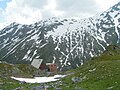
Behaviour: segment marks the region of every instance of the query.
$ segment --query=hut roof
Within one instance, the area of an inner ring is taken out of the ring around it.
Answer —
[[[32,65],[36,68],[39,68],[43,61],[43,59],[34,59],[31,64]]]

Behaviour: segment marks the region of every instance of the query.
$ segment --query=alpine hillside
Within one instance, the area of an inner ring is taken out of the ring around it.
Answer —
[[[0,59],[9,63],[30,63],[36,58],[42,59],[47,63],[57,63],[59,67],[59,68],[64,67],[64,69],[73,68],[79,67],[81,65],[86,61],[84,60],[89,60],[91,57],[100,55],[105,49],[105,47],[111,44],[120,44],[120,1],[119,3],[110,8],[106,11],[100,14],[93,17],[88,18],[79,20],[80,19],[73,19],[53,18],[47,20],[41,21],[40,21],[30,25],[22,25],[14,22],[0,31]]]

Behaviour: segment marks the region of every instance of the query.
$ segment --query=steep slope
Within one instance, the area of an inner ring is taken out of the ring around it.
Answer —
[[[13,23],[7,27],[0,31],[0,56],[1,60],[3,60],[9,63],[31,63],[34,58],[39,58],[44,60],[45,62],[50,63],[50,62],[57,63],[59,67],[60,68],[64,67],[64,69],[74,68],[78,67],[84,63],[86,59],[88,59],[94,56],[100,55],[105,49],[105,47],[109,45],[110,44],[120,44],[120,13],[119,15],[120,9],[120,3],[118,3],[106,11],[99,15],[89,18],[80,20],[70,19],[66,19],[54,18],[43,21],[38,22],[30,25],[22,25],[15,23]]]
[[[92,60],[87,62],[87,63],[80,67],[74,70],[70,71],[71,72],[75,74],[73,74],[68,76],[61,81],[62,83],[62,84],[57,86],[57,88],[62,88],[64,90],[120,90],[120,47],[114,46],[115,45],[110,45],[104,53],[98,57],[96,57],[92,58]]]
[[[35,68],[29,64],[12,64],[0,63],[0,78],[10,78],[11,76],[22,77],[29,77],[29,78],[36,74],[37,76],[37,72],[40,72],[41,71]],[[2,82],[1,80],[0,82]]]
[[[24,82],[19,82],[15,80],[12,79],[11,76],[21,77],[19,78],[24,77],[30,78],[34,76],[32,75],[36,75],[35,74],[39,72],[37,71],[41,72],[32,66],[28,64],[17,64],[13,65],[13,64],[0,63],[0,89],[3,90],[17,90],[17,88],[19,88],[23,90],[31,90],[33,86],[37,86],[41,84],[34,84],[30,85],[32,84],[27,84]]]

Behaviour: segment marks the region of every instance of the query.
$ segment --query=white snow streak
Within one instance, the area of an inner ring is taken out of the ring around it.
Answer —
[[[67,75],[54,75],[56,76],[46,77],[42,77],[28,78],[22,78],[10,77],[13,79],[21,82],[32,83],[44,83],[56,81],[60,79],[61,78],[65,77]]]

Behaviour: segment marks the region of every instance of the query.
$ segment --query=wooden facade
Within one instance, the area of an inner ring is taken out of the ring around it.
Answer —
[[[30,64],[32,65],[36,68],[38,69],[45,70],[49,72],[57,72],[57,65],[53,63],[45,63],[44,64],[43,59],[34,59],[32,63]]]
[[[44,70],[46,69],[46,64],[42,63],[39,68],[39,69]]]
[[[52,63],[47,65],[49,73],[50,72],[57,72],[57,65]]]

